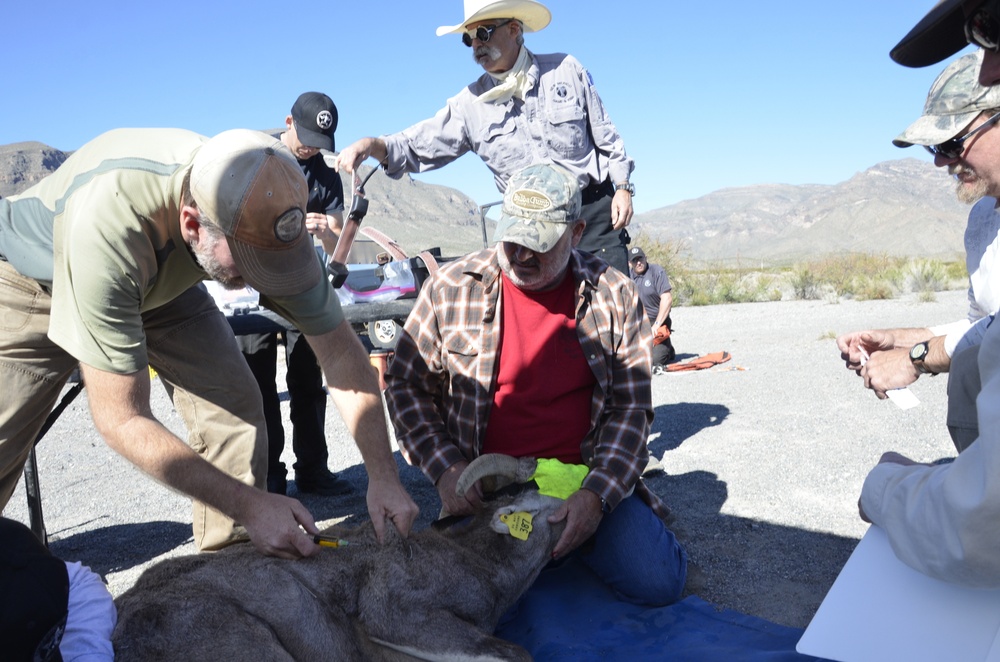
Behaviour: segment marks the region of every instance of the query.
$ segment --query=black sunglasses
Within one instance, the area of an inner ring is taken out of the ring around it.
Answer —
[[[996,123],[1000,118],[1000,112],[992,116],[979,126],[960,137],[954,138],[937,145],[924,147],[933,155],[940,155],[951,160],[959,158],[964,151],[964,142],[978,132]]]
[[[1000,51],[1000,3],[994,2],[986,2],[972,13],[966,21],[964,26],[966,38],[968,42],[994,52]]]
[[[473,37],[483,43],[487,43],[496,29],[510,22],[513,19],[508,19],[489,27],[483,26],[477,27],[474,32],[464,32],[462,35],[462,41],[465,46],[472,47]]]

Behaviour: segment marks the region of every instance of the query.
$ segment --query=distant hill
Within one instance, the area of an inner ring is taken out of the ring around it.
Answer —
[[[963,234],[969,207],[958,202],[954,193],[954,180],[928,162],[910,158],[880,163],[837,185],[762,185],[723,189],[701,197],[636,215],[629,230],[640,245],[644,237],[681,243],[685,255],[698,263],[787,263],[820,255],[856,252],[951,259],[964,255]],[[458,190],[416,181],[407,176],[397,181],[377,172],[365,187],[370,206],[363,225],[378,229],[393,238],[410,254],[437,245],[447,257],[482,248],[482,232],[477,204]],[[32,185],[61,164],[69,155],[39,142],[24,142],[0,146],[0,196],[11,195]],[[349,198],[352,184],[344,177],[345,190]]]
[[[482,248],[482,232],[477,203],[457,190],[416,181],[407,176],[395,181],[377,172],[369,181],[365,188],[369,209],[362,226],[378,229],[398,242],[411,256],[426,248],[440,247],[444,256],[454,256]],[[38,142],[22,142],[0,146],[0,197],[6,197],[25,190],[61,165],[70,155]],[[341,175],[349,205],[353,189],[349,177]]]
[[[636,215],[630,228],[634,238],[644,236],[681,243],[684,255],[701,262],[786,263],[818,255],[856,252],[950,259],[964,254],[963,232],[970,207],[957,201],[954,180],[928,162],[910,158],[880,163],[837,185],[764,185],[722,189],[706,196]]]
[[[68,154],[38,142],[22,142],[0,146],[0,197],[7,197],[23,190],[38,182],[64,162]]]

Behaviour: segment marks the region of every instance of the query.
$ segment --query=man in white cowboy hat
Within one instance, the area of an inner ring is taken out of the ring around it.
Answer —
[[[347,147],[339,156],[337,165],[352,173],[368,156],[379,160],[390,177],[436,169],[472,150],[493,172],[498,189],[503,192],[512,174],[536,161],[561,165],[575,176],[582,192],[583,216],[588,225],[578,249],[596,254],[628,275],[626,227],[633,216],[632,199],[635,190],[629,180],[634,164],[625,151],[623,140],[606,112],[588,71],[570,54],[534,54],[524,46],[524,33],[538,31],[550,24],[550,10],[535,0],[465,0],[465,18],[460,24],[438,27],[437,35],[461,33],[463,43],[472,49],[473,59],[487,72],[448,101],[446,106],[433,117],[395,134],[364,138]]]
[[[199,550],[217,549],[248,535],[260,552],[287,558],[310,556],[321,550],[306,533],[318,533],[313,517],[299,501],[265,491],[267,448],[260,394],[229,326],[200,281],[212,279],[233,290],[249,284],[261,293],[261,302],[279,312],[306,335],[325,374],[332,397],[360,449],[369,477],[368,505],[377,533],[394,524],[406,536],[418,510],[402,487],[392,454],[378,384],[362,346],[345,318],[306,229],[307,182],[291,151],[278,139],[256,131],[229,130],[210,139],[180,129],[118,129],[86,143],[53,173],[21,194],[0,200],[0,509],[9,501],[33,442],[71,373],[80,367],[95,425],[110,447],[158,481],[194,499],[194,541]],[[159,422],[150,410],[150,365],[172,389],[173,403],[189,428],[190,447]]]

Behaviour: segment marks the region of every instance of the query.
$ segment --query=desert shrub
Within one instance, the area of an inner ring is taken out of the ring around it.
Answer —
[[[802,265],[797,265],[793,270],[789,278],[789,283],[791,287],[795,298],[801,300],[811,300],[820,298],[820,284],[819,279],[816,273],[810,265],[806,264]]]
[[[962,282],[967,282],[969,275],[965,262],[957,260],[953,260],[944,264],[948,280],[949,283]]]
[[[962,263],[933,260],[912,260],[880,254],[852,254],[826,257],[788,267],[766,267],[762,264],[751,267],[721,263],[697,265],[686,253],[683,243],[651,239],[640,234],[633,241],[635,245],[641,245],[651,263],[663,266],[672,282],[675,305],[709,305],[728,303],[779,301],[786,295],[796,299],[818,300],[825,297],[835,301],[843,297],[871,300],[889,299],[908,291],[918,292],[922,300],[933,300],[933,292],[960,285],[968,276]]]
[[[854,297],[859,300],[884,300],[894,298],[897,290],[893,285],[892,281],[887,279],[867,276],[861,276],[857,280]]]
[[[911,291],[921,293],[941,291],[947,287],[949,282],[948,271],[943,262],[939,260],[915,260],[910,263],[909,276]]]

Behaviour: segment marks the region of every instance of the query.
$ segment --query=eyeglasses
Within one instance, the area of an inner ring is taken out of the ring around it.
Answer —
[[[948,159],[956,159],[960,157],[964,151],[964,142],[978,132],[991,126],[1000,119],[1000,113],[996,113],[980,125],[962,136],[954,138],[937,145],[924,147],[933,155],[940,155]]]
[[[994,52],[1000,51],[1000,18],[999,14],[1000,6],[997,2],[987,2],[974,11],[965,22],[965,34],[968,42]]]
[[[510,22],[513,19],[508,19],[489,27],[483,26],[477,27],[474,32],[467,31],[462,34],[462,41],[465,46],[472,47],[473,37],[483,43],[487,43],[496,29]]]

